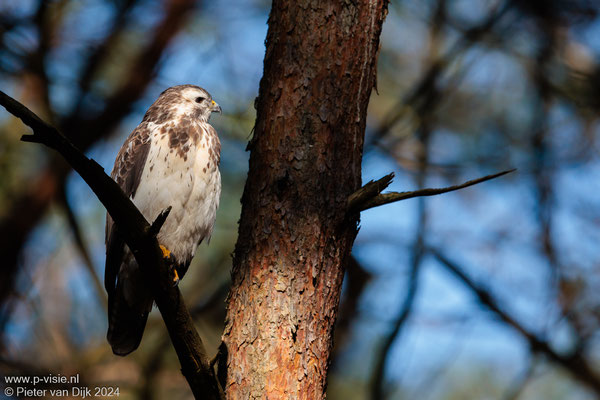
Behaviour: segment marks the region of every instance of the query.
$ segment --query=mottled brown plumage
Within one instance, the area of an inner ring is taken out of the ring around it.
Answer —
[[[220,143],[216,131],[207,123],[211,113],[221,109],[204,89],[190,84],[170,88],[163,92],[146,113],[141,123],[130,135],[118,153],[112,175],[115,180],[141,211],[148,221],[153,221],[161,211],[168,207],[172,209],[158,236],[159,243],[171,251],[171,257],[181,277],[185,274],[198,245],[211,235],[220,196],[220,174],[218,168],[220,160]],[[119,233],[111,218],[107,215],[106,234],[107,255],[105,273],[105,286],[109,296],[109,327],[107,337],[115,354],[125,355],[138,348],[153,301],[143,274]]]

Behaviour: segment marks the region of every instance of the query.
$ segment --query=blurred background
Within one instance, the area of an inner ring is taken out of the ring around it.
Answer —
[[[413,199],[365,211],[345,280],[328,388],[329,399],[600,399],[600,136],[600,7],[595,0],[392,0],[383,30],[378,69],[378,88],[370,101],[363,169],[363,182],[395,172],[394,191],[447,186],[505,169],[518,168],[510,175],[463,190],[429,198]],[[223,194],[212,241],[200,247],[181,289],[212,355],[220,342],[242,191],[247,171],[246,145],[255,119],[254,101],[262,71],[269,2],[257,0],[214,2],[187,0],[88,0],[20,1],[0,0],[0,88],[58,127],[109,172],[118,149],[160,92],[171,85],[191,83],[205,87],[225,111],[211,119],[222,141]],[[29,129],[2,109],[0,113],[0,375],[80,375],[81,386],[118,385],[122,399],[192,398],[157,310],[152,313],[140,348],[126,359],[113,356],[106,342],[106,301],[103,285],[105,211],[91,191],[56,155],[43,147],[18,141]]]

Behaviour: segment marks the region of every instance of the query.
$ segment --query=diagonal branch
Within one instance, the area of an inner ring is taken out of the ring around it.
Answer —
[[[155,236],[168,214],[169,209],[163,212],[151,226],[128,197],[123,192],[116,182],[105,173],[101,166],[81,153],[73,144],[54,127],[44,122],[22,104],[0,91],[0,102],[9,112],[18,117],[27,125],[33,129],[33,134],[22,136],[23,141],[44,144],[60,153],[72,167],[83,178],[106,208],[116,224],[120,226],[120,231],[139,264],[149,277],[155,299],[164,321],[181,364],[183,374],[186,378],[195,398],[222,399],[223,395],[211,369],[204,345],[194,326],[190,315],[185,305],[179,289],[171,284],[168,269],[163,260],[161,251]]]
[[[363,210],[362,206],[366,203],[379,195],[383,190],[387,188],[394,178],[395,174],[393,172],[375,181],[370,181],[364,185],[350,196],[349,195],[347,207],[349,215]]]
[[[348,200],[348,207],[349,213],[362,211],[379,206],[416,197],[420,197],[437,195],[461,189],[481,183],[504,175],[515,171],[517,169],[512,169],[468,181],[462,184],[443,188],[429,188],[406,192],[399,192],[379,193],[388,186],[391,181],[393,174],[388,175],[375,182],[371,181],[350,196]],[[379,192],[373,188],[380,188]],[[382,180],[386,185],[381,184]]]
[[[593,370],[588,361],[577,352],[571,354],[565,355],[557,353],[549,344],[527,329],[498,304],[491,294],[468,277],[460,267],[436,249],[428,248],[428,250],[439,262],[443,266],[468,287],[477,297],[480,303],[496,314],[502,321],[510,326],[522,335],[528,343],[532,351],[538,353],[545,355],[548,359],[564,368],[571,373],[574,378],[585,384],[596,393],[600,397],[600,376]]]

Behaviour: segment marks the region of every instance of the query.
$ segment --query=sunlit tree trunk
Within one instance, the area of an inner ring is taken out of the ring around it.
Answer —
[[[226,327],[223,339],[227,351],[226,392],[229,399],[267,398],[272,399],[318,399],[324,396],[330,352],[345,263],[349,256],[357,231],[358,216],[348,216],[346,212],[347,199],[361,184],[361,162],[368,101],[375,82],[379,38],[387,7],[387,0],[357,1],[310,1],[274,0],[270,17],[263,76],[257,103],[257,118],[253,138],[250,143],[250,169],[242,200],[243,207],[233,265],[233,281],[228,303]]]

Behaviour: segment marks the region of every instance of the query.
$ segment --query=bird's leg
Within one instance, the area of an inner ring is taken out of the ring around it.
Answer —
[[[163,258],[167,261],[169,265],[169,269],[173,274],[173,286],[177,286],[180,280],[179,275],[176,269],[175,265],[175,261],[174,259],[171,255],[171,251],[169,250],[164,246],[163,245],[159,245],[160,248],[163,254]]]
[[[171,255],[171,251],[166,248],[165,246],[161,245],[159,245],[160,248],[163,254],[163,258],[169,259]]]
[[[173,277],[173,286],[177,286],[179,283],[180,279],[176,268],[175,265],[172,265],[172,271],[174,276]]]

